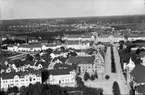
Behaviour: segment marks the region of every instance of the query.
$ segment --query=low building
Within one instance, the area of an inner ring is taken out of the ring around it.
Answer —
[[[18,88],[22,86],[28,86],[31,82],[33,84],[37,82],[40,82],[41,84],[41,72],[39,71],[32,71],[34,72],[29,73],[31,72],[20,72],[16,73],[16,72],[7,73],[3,73],[1,76],[1,89],[7,89],[9,87],[17,86]]]
[[[97,72],[99,76],[99,77],[103,77],[102,76],[104,73],[104,64],[105,66],[104,61],[104,52],[100,51],[97,51],[96,53],[91,56],[70,56],[66,62],[66,64],[78,64],[78,67],[80,67],[80,70],[82,74],[87,71],[88,72],[92,72],[93,73]]]
[[[66,40],[65,43],[66,48],[70,48],[79,49],[85,49],[90,48],[90,41],[83,41],[75,40],[77,41],[73,40]]]
[[[145,83],[145,66],[144,66],[141,64],[137,64],[134,68],[130,73],[130,74],[133,78],[133,87],[135,90],[135,94],[144,95],[145,94],[144,91],[145,93],[145,88],[138,89],[141,87],[144,87]],[[140,91],[141,91],[141,92],[140,93]]]
[[[88,34],[79,35],[81,34],[76,34],[68,35],[64,35],[64,37],[62,37],[62,40],[73,41],[79,41],[77,40],[86,41],[92,41],[92,38],[93,34],[91,33],[86,33]]]
[[[124,70],[126,70],[127,77],[127,81],[128,83],[132,81],[133,79],[133,78],[130,74],[130,73],[133,69],[135,67],[135,63],[131,60],[133,59],[131,57],[128,64],[126,63],[124,63]]]
[[[73,86],[74,87],[76,85],[75,82],[76,84],[75,79],[76,74],[74,70],[66,67],[59,67],[59,68],[51,70],[49,70],[49,78],[47,82],[50,84],[59,84],[61,86]]]

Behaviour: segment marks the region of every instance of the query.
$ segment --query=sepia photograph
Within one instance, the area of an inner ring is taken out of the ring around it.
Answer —
[[[0,0],[0,95],[145,95],[145,0]]]

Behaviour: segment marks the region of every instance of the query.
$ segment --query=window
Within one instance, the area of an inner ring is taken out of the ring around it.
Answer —
[[[18,82],[18,80],[15,80],[15,82]]]

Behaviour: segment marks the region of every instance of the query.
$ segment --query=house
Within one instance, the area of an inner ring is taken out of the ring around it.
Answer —
[[[41,72],[39,71],[35,71],[31,72],[21,72],[15,73],[17,72],[5,73],[1,74],[1,89],[7,89],[9,87],[17,86],[18,88],[22,86],[28,86],[31,82],[33,84],[37,82],[40,82],[41,84]]]
[[[143,83],[145,83],[145,66],[141,65],[142,64],[137,64],[134,68],[130,73],[131,76],[133,76],[133,80],[136,84],[137,85]]]
[[[84,34],[78,34],[64,35],[62,38],[62,40],[69,41],[92,41],[93,34],[91,33],[86,33]]]
[[[70,68],[66,68],[65,66],[65,69],[63,65],[61,68],[53,69],[54,70],[49,70],[49,78],[47,82],[50,84],[59,84],[61,86],[70,86],[70,85],[74,87],[75,85],[75,78],[76,74],[74,70]]]
[[[144,87],[145,83],[145,66],[144,66],[141,64],[137,64],[134,69],[130,72],[130,74],[133,78],[133,87],[135,90],[135,94],[144,95],[145,94],[145,85]],[[142,88],[143,86],[144,88]]]
[[[140,86],[136,86],[135,89],[135,95],[145,95],[145,85],[138,85]]]
[[[22,44],[20,45],[10,45],[6,48],[8,49],[6,50],[13,51],[19,52],[17,51],[22,52],[29,52],[34,51],[32,52],[37,51],[41,51],[42,50],[42,46],[39,44]]]
[[[124,63],[124,70],[126,70],[127,76],[127,82],[131,82],[133,79],[133,78],[130,74],[130,73],[133,69],[135,67],[135,63],[133,62],[131,56],[128,64],[126,63]]]
[[[65,42],[65,46],[68,48],[81,49],[86,49],[90,47],[90,41],[86,41],[72,40],[66,40]]]
[[[66,64],[78,64],[78,67],[80,67],[80,70],[82,74],[87,71],[88,72],[93,72],[91,73],[97,72],[98,74],[98,75],[102,76],[102,75],[104,72],[104,53],[101,51],[97,51],[96,53],[91,56],[69,56],[68,61],[67,59]]]

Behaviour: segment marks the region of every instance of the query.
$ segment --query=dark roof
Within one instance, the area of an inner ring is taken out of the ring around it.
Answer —
[[[79,57],[75,56],[69,56],[69,59],[68,57],[67,63],[73,63],[86,64],[94,64],[95,56],[87,57],[89,56],[83,56]]]
[[[22,61],[21,61],[13,64],[17,65],[15,66],[18,67],[30,64],[31,65],[35,64],[34,63],[34,61],[26,60]]]
[[[49,64],[46,62],[40,61],[42,60],[38,60],[36,64],[34,65],[37,66],[40,64],[44,67],[42,68],[47,68]]]
[[[99,50],[98,53],[100,53],[103,58],[104,60],[105,58],[105,52],[103,50]]]
[[[104,60],[105,58],[105,54],[104,50],[98,49],[100,50],[98,50],[91,48],[87,50],[84,52],[92,55],[94,51],[95,52],[97,53],[95,54],[100,53]]]
[[[35,48],[42,47],[42,45],[40,44],[31,44],[27,45],[23,44],[18,47],[29,48]]]
[[[60,50],[56,50],[52,53],[57,54],[61,54],[63,52]]]
[[[136,91],[139,93],[145,94],[145,85],[141,85],[136,87]]]
[[[55,62],[57,60],[62,61],[60,62],[65,63],[67,59],[68,58],[62,57],[58,56],[60,57],[54,57],[56,58],[52,59],[52,62]]]
[[[50,74],[55,75],[61,75],[70,74],[70,71],[73,71],[69,69],[56,69],[54,70],[49,70],[49,74],[52,75]]]
[[[73,70],[73,69],[72,65],[64,64],[60,64],[58,63],[53,66],[55,67],[53,68],[58,69],[62,67],[65,67],[69,69],[70,71]]]
[[[81,42],[79,41],[72,41],[66,40],[65,43],[66,44],[70,45],[79,44]]]
[[[130,73],[135,79],[136,82],[139,83],[145,82],[145,66],[141,65],[142,64],[137,64],[135,67]]]
[[[41,71],[39,70],[37,71],[33,71],[29,72],[31,71],[21,72],[17,72],[5,73],[1,74],[2,79],[13,79],[15,75],[18,75],[20,77],[24,77],[26,75],[31,74],[35,74],[36,76],[40,76],[41,75]]]

